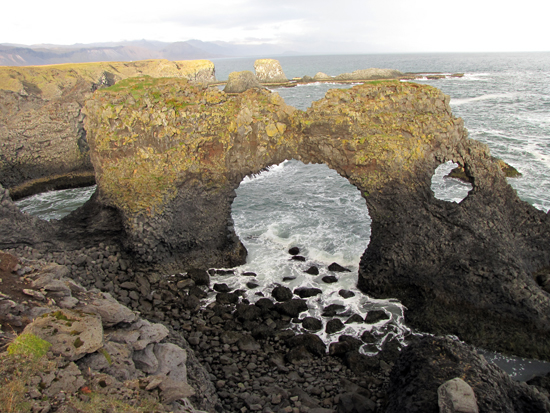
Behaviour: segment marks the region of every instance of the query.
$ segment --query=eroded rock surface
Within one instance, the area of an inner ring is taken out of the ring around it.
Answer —
[[[96,89],[112,85],[124,78],[140,75],[148,75],[154,77],[180,77],[199,82],[215,81],[213,63],[208,61],[188,61],[172,62],[165,60],[148,60],[135,62],[88,63],[21,67],[0,67],[0,140],[2,144],[0,151],[0,184],[12,190],[12,196],[23,196],[52,189],[60,189],[77,186],[92,185],[94,181],[93,168],[90,162],[89,149],[83,124],[84,115],[80,112],[84,104]]]
[[[272,59],[259,59],[255,61],[254,66],[255,72],[258,79],[262,83],[279,83],[288,81],[280,64],[278,60]]]

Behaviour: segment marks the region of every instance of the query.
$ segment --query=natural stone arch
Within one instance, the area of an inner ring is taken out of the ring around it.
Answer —
[[[550,223],[547,215],[520,200],[507,182],[498,164],[490,156],[485,145],[468,139],[462,120],[452,117],[448,97],[435,88],[396,81],[372,83],[345,90],[333,90],[304,113],[289,106],[276,94],[265,90],[252,90],[230,97],[217,89],[191,85],[181,80],[134,79],[97,93],[86,105],[86,127],[99,188],[97,202],[118,209],[124,226],[126,246],[144,260],[166,267],[180,268],[236,265],[244,261],[245,252],[233,230],[229,209],[241,178],[292,157],[306,163],[325,163],[356,186],[365,197],[372,220],[371,241],[361,260],[358,287],[376,297],[398,297],[408,309],[406,322],[420,330],[456,335],[478,345],[511,353],[550,359],[549,330],[550,298],[534,281],[531,273],[550,264]],[[436,200],[430,188],[432,175],[438,165],[449,160],[460,164],[474,187],[460,205]]]

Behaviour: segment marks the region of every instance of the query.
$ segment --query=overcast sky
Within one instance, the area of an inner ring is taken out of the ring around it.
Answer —
[[[433,0],[340,0],[336,1],[316,0],[160,0],[145,2],[138,1],[96,0],[89,2],[70,0],[30,1],[3,1],[0,28],[0,43],[38,44],[42,43],[67,44],[146,39],[171,42],[195,39],[206,41],[222,40],[230,42],[279,44],[289,50],[314,53],[454,52],[471,51],[550,51],[549,0],[527,0],[511,2],[500,0],[467,0],[455,1]]]

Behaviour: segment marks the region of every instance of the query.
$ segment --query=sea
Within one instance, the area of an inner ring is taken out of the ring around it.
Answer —
[[[308,299],[309,311],[300,315],[321,318],[325,324],[328,318],[321,316],[323,309],[332,304],[342,304],[340,319],[345,322],[353,313],[365,317],[369,311],[383,310],[388,318],[372,324],[350,322],[338,333],[328,334],[323,330],[317,333],[326,343],[337,341],[340,334],[359,336],[369,330],[377,339],[376,343],[364,345],[361,350],[364,354],[376,354],[389,339],[405,344],[408,336],[423,332],[412,331],[404,322],[405,309],[396,299],[380,300],[362,294],[356,287],[359,259],[368,245],[370,236],[370,220],[367,206],[359,191],[326,165],[308,165],[289,159],[241,182],[231,209],[236,231],[248,251],[247,263],[235,269],[235,275],[213,276],[212,283],[224,283],[233,289],[245,289],[249,301],[254,302],[262,297],[269,297],[276,286],[320,288],[323,294]],[[450,75],[460,73],[465,76],[439,79],[418,78],[415,82],[435,86],[451,97],[450,104],[455,116],[463,118],[470,137],[488,145],[492,155],[502,159],[517,169],[523,175],[507,180],[521,198],[546,213],[550,207],[550,52],[531,53],[395,54],[323,56],[277,56],[288,79],[322,72],[332,76],[370,67],[398,69],[403,72]],[[96,188],[92,187],[39,194],[16,202],[23,211],[47,219],[59,219],[86,201]],[[332,88],[348,88],[354,85],[331,83],[315,83],[291,87],[272,88],[289,104],[303,111]],[[432,179],[432,189],[437,198],[450,202],[459,202],[467,196],[470,185],[446,176],[455,165],[448,163],[437,168]],[[497,363],[516,379],[524,379],[539,371],[550,371],[548,363],[510,358],[487,352],[486,357]],[[254,58],[214,59],[217,80],[225,80],[231,71],[254,70]],[[288,251],[292,247],[298,247],[306,262],[293,261]],[[333,273],[327,269],[334,261],[351,271],[343,273]],[[328,275],[337,275],[337,283],[326,283],[321,279]],[[319,275],[313,276],[303,272],[312,266],[318,267]],[[342,289],[356,295],[345,299],[340,295]],[[300,323],[292,323],[297,332],[303,331]],[[257,276],[243,277],[243,272],[253,272]],[[207,303],[216,299],[212,292]],[[249,288],[252,281],[257,287]]]

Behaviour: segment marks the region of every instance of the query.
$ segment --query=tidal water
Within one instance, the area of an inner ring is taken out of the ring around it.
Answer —
[[[285,285],[292,289],[302,285],[323,289],[322,295],[308,299],[309,315],[319,317],[323,308],[331,304],[341,304],[346,307],[342,312],[364,316],[372,309],[384,309],[390,318],[375,324],[348,324],[344,330],[330,336],[321,331],[320,336],[328,343],[336,340],[339,334],[359,335],[367,329],[379,338],[373,347],[365,345],[362,352],[373,353],[389,339],[403,340],[410,331],[403,323],[403,308],[396,300],[376,300],[363,295],[355,287],[360,256],[368,245],[370,234],[370,220],[365,201],[354,186],[324,165],[306,165],[294,160],[288,160],[256,176],[245,178],[238,188],[232,210],[236,231],[249,253],[246,264],[236,269],[236,276],[215,276],[213,282],[227,283],[230,287],[245,289],[251,302],[269,294],[276,285]],[[278,57],[288,78],[314,75],[319,71],[332,75],[372,67],[397,69],[406,72],[464,73],[464,77],[434,80],[420,79],[416,81],[437,87],[450,96],[453,113],[464,120],[471,137],[488,145],[492,154],[502,159],[519,170],[523,177],[508,180],[521,198],[545,212],[550,209],[550,53],[488,53],[484,54],[434,54]],[[311,84],[294,87],[273,89],[289,104],[303,110],[322,97],[330,88],[351,86],[334,84]],[[436,170],[432,182],[432,189],[438,198],[451,202],[460,202],[472,188],[468,185],[445,176],[454,166],[446,163]],[[46,219],[58,219],[69,212],[56,208],[67,201],[53,200],[52,207],[42,208],[48,197],[60,197],[55,192],[19,201],[20,208]],[[254,59],[214,59],[217,78],[223,80],[232,71],[253,69]],[[320,279],[330,273],[326,267],[334,261],[352,270],[348,273],[330,274],[338,277],[338,283],[326,284]],[[523,378],[531,370],[528,363],[519,363],[506,359],[507,371],[517,378]],[[307,262],[291,261],[287,249],[298,246]],[[318,276],[308,275],[303,271],[313,265],[321,269]],[[356,297],[344,299],[337,293],[342,289],[354,292]],[[75,200],[80,189],[64,193],[61,198]],[[245,271],[258,274],[253,278],[239,276]],[[249,290],[245,284],[253,280],[259,286]],[[302,327],[297,323],[294,328],[299,331]],[[80,200],[70,207],[77,208]],[[82,198],[91,196],[89,191]]]

